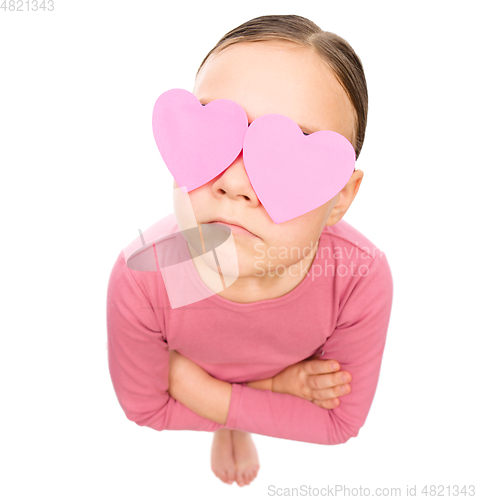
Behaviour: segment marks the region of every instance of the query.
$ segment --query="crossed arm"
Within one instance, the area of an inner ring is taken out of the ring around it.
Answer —
[[[256,389],[289,394],[306,399],[326,409],[333,409],[339,405],[338,397],[349,393],[351,389],[348,383],[351,379],[351,373],[344,371],[340,371],[339,363],[333,360],[310,359],[302,361],[287,368],[274,377],[257,381],[247,382],[247,386]],[[175,399],[195,413],[203,417],[223,425],[226,423],[232,394],[232,384],[215,378],[210,375],[201,367],[176,351],[169,350],[169,395]]]
[[[107,301],[108,349],[108,361],[112,381],[119,403],[129,420],[156,430],[181,430],[214,431],[223,427],[280,438],[320,444],[340,444],[357,435],[365,421],[376,390],[392,304],[392,280],[386,259],[375,258],[368,274],[354,286],[342,307],[334,330],[323,346],[330,360],[308,359],[292,365],[270,379],[244,383],[229,383],[216,379],[190,360],[170,350],[149,298],[120,254],[110,276]],[[353,393],[338,393],[338,386],[348,385],[339,381],[337,372],[328,366],[331,361],[339,359],[340,366],[352,373]],[[346,395],[343,404],[337,405],[336,397]]]

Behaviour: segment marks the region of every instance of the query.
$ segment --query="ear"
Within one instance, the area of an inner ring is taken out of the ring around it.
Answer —
[[[337,196],[339,197],[334,206],[326,223],[326,226],[331,226],[337,223],[346,213],[357,194],[363,178],[364,174],[363,170],[355,170],[347,183]]]

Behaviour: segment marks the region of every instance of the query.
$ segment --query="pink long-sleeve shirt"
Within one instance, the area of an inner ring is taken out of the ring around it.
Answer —
[[[111,272],[107,293],[108,363],[113,386],[120,405],[129,420],[156,430],[183,430],[214,431],[223,427],[280,438],[320,444],[339,444],[357,436],[367,417],[376,391],[391,311],[393,292],[392,276],[386,255],[345,220],[324,228],[313,263],[304,279],[289,293],[277,298],[250,303],[236,303],[215,295],[181,307],[171,308],[162,273],[129,269],[127,260],[140,246],[180,231],[173,213],[155,223],[120,252]],[[250,388],[246,382],[272,377],[288,366],[311,357],[337,360],[352,376],[351,393],[340,397],[341,405],[329,411],[297,396]],[[220,424],[198,415],[168,394],[169,349],[173,349],[196,363],[214,377],[233,384],[226,425]],[[192,285],[203,292],[210,292],[197,273],[185,241],[179,250]]]

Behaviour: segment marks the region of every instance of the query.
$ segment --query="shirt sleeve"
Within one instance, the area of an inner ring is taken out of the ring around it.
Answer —
[[[168,392],[169,382],[169,356],[168,347],[162,333],[150,301],[138,284],[127,266],[123,251],[114,264],[109,280],[107,294],[107,320],[108,364],[113,387],[120,405],[127,418],[141,426],[146,426],[156,430],[193,430],[211,432],[226,426],[200,416],[170,396]]]
[[[369,266],[369,273],[358,280],[341,311],[337,321],[337,326],[320,350],[325,350],[321,359],[333,359],[339,362],[342,370],[348,371],[352,376],[351,393],[340,397],[340,404],[337,408],[330,410],[322,408],[311,402],[297,396],[252,388],[244,384],[233,384],[231,400],[226,427],[268,436],[313,443],[330,445],[341,444],[358,435],[359,430],[364,424],[371,406],[377,386],[391,311],[393,292],[393,284],[391,272],[385,254],[381,253]]]

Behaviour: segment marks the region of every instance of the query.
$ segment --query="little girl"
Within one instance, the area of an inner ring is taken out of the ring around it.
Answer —
[[[226,224],[232,233],[238,264],[238,276],[232,284],[211,295],[214,285],[228,276],[227,266],[218,269],[199,257],[189,242],[173,251],[186,266],[193,287],[208,293],[205,299],[172,309],[162,274],[131,269],[127,261],[134,251],[148,243],[183,230],[188,225],[184,218],[187,208],[178,197],[173,213],[160,220],[119,253],[108,283],[107,312],[109,370],[118,400],[128,419],[156,430],[193,430],[214,432],[211,463],[213,472],[225,483],[249,484],[258,473],[258,457],[250,433],[327,445],[343,443],[356,436],[367,418],[376,390],[391,311],[393,291],[392,275],[385,254],[342,218],[356,196],[363,177],[362,170],[354,170],[345,186],[333,198],[315,209],[281,223],[275,223],[253,190],[241,152],[227,168],[208,182],[187,193],[199,229],[209,224]],[[348,140],[358,158],[364,139],[367,111],[366,83],[360,59],[346,41],[300,16],[281,15],[254,18],[226,34],[206,56],[197,73],[193,93],[203,106],[218,99],[232,100],[243,108],[250,124],[263,115],[278,113],[294,121],[306,135],[321,131],[334,131]],[[296,164],[289,175],[300,176],[300,164]],[[285,197],[297,198],[296,189]]]

